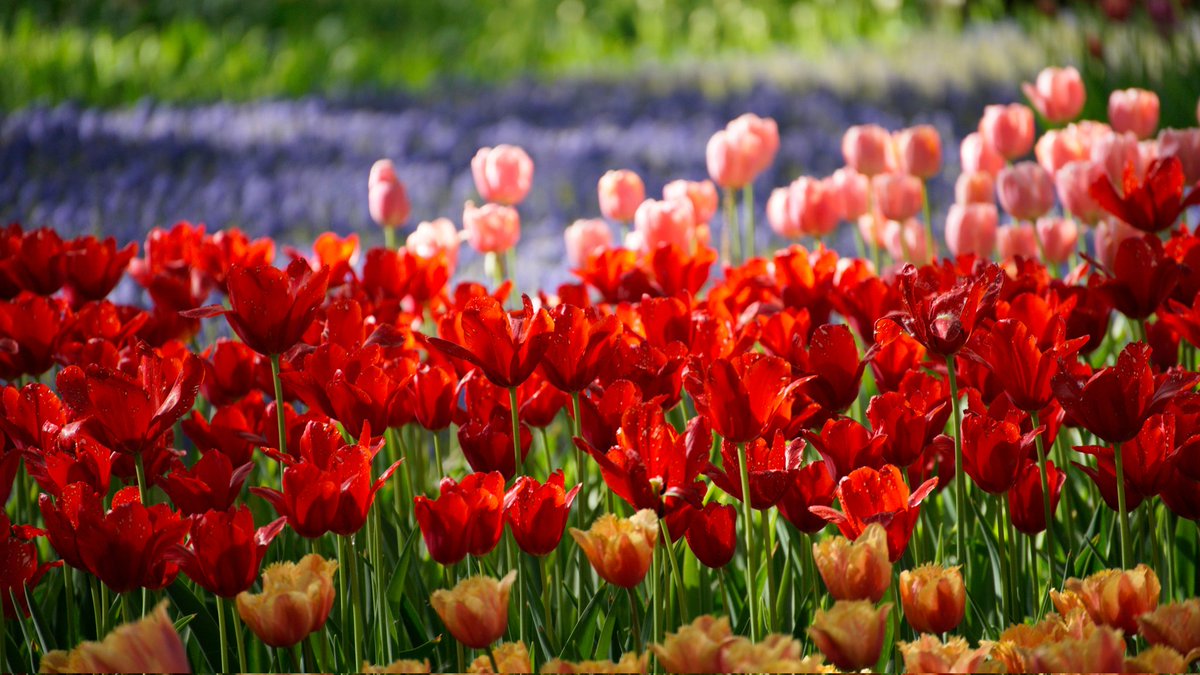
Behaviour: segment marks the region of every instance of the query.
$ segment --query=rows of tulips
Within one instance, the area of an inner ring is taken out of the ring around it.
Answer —
[[[1200,165],[1200,129],[1156,132],[1158,99],[1148,91],[1114,92],[1108,122],[1072,122],[1084,100],[1075,72],[1049,68],[1027,92],[1048,131],[1035,141],[1035,111],[1022,105],[991,107],[963,146],[957,205],[947,214],[945,256],[932,237],[923,181],[941,170],[940,138],[929,129],[851,128],[842,142],[847,167],[828,178],[803,177],[771,194],[764,213],[777,236],[812,239],[757,256],[753,181],[773,160],[779,133],[772,121],[746,114],[713,136],[705,154],[712,182],[673,181],[655,201],[632,172],[610,172],[598,182],[603,220],[579,221],[564,233],[579,282],[522,295],[504,277],[519,262],[519,205],[533,185],[533,164],[518,147],[483,148],[471,166],[483,206],[466,205],[461,232],[446,218],[419,224],[396,246],[410,209],[404,185],[386,160],[371,169],[367,199],[387,244],[361,252],[358,237],[319,236],[310,256],[288,248],[279,268],[274,241],[187,223],[152,231],[141,246],[9,225],[0,238],[0,422],[5,519],[0,528],[0,670],[123,672],[358,670],[377,672],[816,672],[866,669],[929,672],[1183,672],[1200,657],[1200,391],[1200,240],[1185,223]],[[451,283],[460,240],[490,256],[496,284]],[[844,222],[855,224],[861,256],[843,257],[820,242]],[[123,282],[145,290],[146,306],[117,305],[106,298]]]

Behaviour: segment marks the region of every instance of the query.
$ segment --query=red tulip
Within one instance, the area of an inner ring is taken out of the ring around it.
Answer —
[[[1184,176],[1181,162],[1176,156],[1152,161],[1143,179],[1139,180],[1133,165],[1125,165],[1120,192],[1106,176],[1096,179],[1089,188],[1089,194],[1104,210],[1137,229],[1151,234],[1170,228],[1187,208],[1200,204],[1200,191],[1194,189],[1184,198]]]
[[[860,360],[857,347],[849,327],[844,324],[826,324],[817,328],[812,337],[808,353],[808,372],[815,376],[800,385],[800,390],[831,414],[845,412],[858,397],[863,372],[867,364],[867,360]]]
[[[516,472],[511,414],[507,408],[498,405],[487,418],[476,417],[474,414],[460,425],[457,432],[460,447],[473,471],[484,473],[489,472],[498,472],[507,480],[512,478]],[[527,424],[520,424],[522,462],[527,457],[532,440],[532,435]]]
[[[926,352],[925,347],[910,335],[904,332],[898,324],[891,320],[879,320],[874,323],[873,330],[874,345],[864,359],[870,361],[873,375],[881,393],[897,391],[907,372],[917,369],[923,363]]]
[[[636,385],[627,380],[617,380],[603,389],[593,388],[584,392],[580,399],[580,426],[583,439],[591,446],[598,449],[609,448],[616,444],[617,434],[625,412],[633,409],[643,402],[642,392]]]
[[[349,351],[336,344],[326,343],[306,355],[297,370],[282,373],[282,382],[310,408],[336,420],[348,429],[361,429],[365,423],[376,429],[400,427],[412,419],[406,383],[416,362],[404,359],[386,360],[381,345],[371,344]]]
[[[569,491],[565,490],[565,480],[562,470],[555,470],[543,485],[528,476],[521,476],[505,494],[505,516],[518,546],[526,553],[536,556],[549,555],[558,545],[564,532],[571,506],[581,487],[577,485]]]
[[[24,375],[39,376],[49,370],[54,363],[58,345],[65,330],[71,322],[71,312],[62,301],[31,294],[27,292],[20,294],[14,301],[0,301],[0,379],[13,381]]]
[[[197,265],[204,271],[211,282],[223,293],[228,293],[228,282],[229,274],[233,267],[254,267],[271,265],[275,254],[275,245],[273,239],[266,237],[252,240],[237,227],[222,229],[211,236],[203,237],[195,254]]]
[[[889,557],[893,563],[900,558],[907,546],[920,511],[920,504],[936,485],[937,479],[929,479],[911,493],[898,468],[886,464],[882,469],[862,468],[856,470],[840,481],[836,492],[842,513],[828,507],[814,506],[810,508],[813,513],[836,525],[846,538],[856,539],[871,522],[879,522],[884,525],[888,538]]]
[[[617,339],[621,332],[621,324],[615,315],[598,316],[594,310],[589,311],[570,305],[559,305],[551,314],[554,328],[547,338],[547,346],[543,359],[542,369],[549,381],[561,391],[572,393],[581,391],[595,380],[601,368],[610,363]]]
[[[917,460],[923,451],[944,428],[951,413],[947,392],[940,381],[919,371],[912,371],[902,382],[900,391],[889,392],[873,397],[867,407],[867,417],[873,429],[887,436],[882,452],[885,461],[898,466],[907,466]]]
[[[188,318],[201,318],[223,315],[243,342],[260,354],[271,356],[283,354],[299,343],[316,316],[317,310],[324,300],[329,278],[329,269],[325,267],[315,272],[304,259],[291,261],[286,271],[271,266],[233,267],[228,276],[230,310],[217,305],[183,313]]]
[[[1176,469],[1167,461],[1176,445],[1176,428],[1174,416],[1168,413],[1151,415],[1134,438],[1120,445],[1123,460],[1127,510],[1132,511],[1146,498],[1159,494],[1167,481],[1168,475]],[[1095,456],[1097,461],[1096,468],[1080,464],[1080,468],[1094,481],[1105,501],[1115,512],[1118,508],[1114,451],[1112,447],[1097,446],[1076,447],[1079,452]]]
[[[962,421],[963,470],[968,474],[980,489],[992,494],[1001,494],[1009,490],[1016,481],[1023,461],[1028,458],[1036,437],[1044,429],[1040,427],[1022,436],[1020,426],[1011,420],[997,419],[987,414],[967,412]]]
[[[65,286],[72,305],[77,307],[85,302],[104,299],[115,288],[138,249],[137,242],[132,242],[118,250],[115,238],[110,237],[102,241],[93,236],[83,236],[68,242],[64,253],[65,261]]]
[[[469,555],[481,556],[493,551],[503,533],[504,517],[504,477],[498,472],[469,474],[459,483],[448,477],[441,481],[440,496],[434,501],[420,494],[414,498],[414,513],[431,557],[441,565],[453,565]]]
[[[1018,474],[1016,482],[1008,492],[1008,504],[1012,523],[1017,530],[1032,537],[1046,529],[1045,514],[1045,500],[1043,491],[1041,474],[1037,462],[1026,459]],[[1047,460],[1046,466],[1051,496],[1051,513],[1055,512],[1067,474],[1055,466],[1052,460]]]
[[[245,481],[254,465],[248,462],[235,468],[228,456],[219,451],[209,450],[189,469],[179,465],[158,482],[174,506],[185,516],[202,514],[210,510],[224,511],[230,508],[238,499]]]
[[[229,510],[209,510],[192,521],[188,547],[179,545],[172,549],[171,556],[179,565],[181,571],[202,588],[223,598],[231,598],[250,588],[257,578],[268,546],[286,524],[286,518],[280,518],[255,530],[252,512],[243,505]]]
[[[602,386],[610,386],[617,381],[628,380],[641,391],[644,399],[658,399],[664,409],[674,408],[681,400],[684,371],[688,355],[688,348],[683,342],[672,342],[664,348],[655,347],[650,341],[624,339],[618,341],[613,361],[615,366],[610,372],[602,371],[599,378]]]
[[[398,303],[409,297],[422,307],[442,295],[452,270],[447,255],[437,254],[430,256],[419,255],[404,248],[397,250],[374,248],[367,251],[361,275],[361,286],[366,295],[377,304]]]
[[[436,431],[447,428],[451,424],[453,415],[456,410],[461,384],[454,371],[435,364],[426,364],[419,368],[409,381],[414,415],[417,423],[426,429]]]
[[[16,296],[19,291],[24,290],[40,296],[51,296],[62,287],[66,278],[66,248],[60,236],[53,229],[45,228],[24,232],[18,224],[12,224],[4,232],[8,254],[0,258],[0,287],[4,292],[2,297],[9,298]]]
[[[14,448],[32,455],[53,450],[60,431],[67,421],[62,402],[47,385],[37,383],[30,383],[19,389],[11,385],[0,390],[0,429]]]
[[[6,513],[0,510],[0,605],[5,620],[23,619],[29,615],[28,598],[33,597],[34,589],[48,570],[63,564],[61,560],[50,563],[38,563],[38,547],[31,541],[42,533],[35,528],[24,526],[13,526]]]
[[[786,444],[782,432],[776,432],[771,443],[764,438],[758,438],[746,443],[745,448],[751,507],[760,510],[768,509],[777,503],[788,488],[792,472],[798,468],[804,442],[797,440]],[[718,487],[738,500],[744,499],[740,477],[740,467],[736,445],[726,439],[721,446],[722,467],[710,466],[705,473]]]
[[[517,312],[505,312],[500,302],[488,296],[471,300],[462,312],[451,315],[454,334],[452,339],[429,338],[430,344],[447,355],[474,364],[496,387],[511,388],[523,383],[538,365],[549,344],[550,335],[554,328],[554,322],[543,308],[535,311],[528,296],[523,296],[524,310]]]
[[[827,525],[826,521],[809,510],[813,506],[830,506],[834,498],[837,485],[826,462],[814,462],[797,469],[792,472],[786,488],[777,504],[780,514],[798,530],[811,534],[818,532]]]
[[[980,314],[990,309],[998,294],[1004,277],[1003,272],[996,265],[987,265],[979,272],[957,278],[950,290],[943,290],[940,280],[941,271],[932,267],[917,268],[910,264],[902,269],[898,276],[903,308],[898,320],[906,330],[932,353],[942,356],[952,356],[962,348],[970,337]]]
[[[700,562],[713,569],[718,569],[728,564],[732,559],[736,550],[736,530],[735,526],[737,511],[734,506],[710,502],[695,514],[687,530],[686,537],[689,548]]]
[[[819,434],[809,431],[804,432],[805,437],[824,460],[823,465],[834,483],[856,469],[864,467],[879,468],[885,464],[883,453],[888,440],[887,436],[879,430],[869,430],[856,420],[848,418],[826,420]]]
[[[716,432],[732,444],[744,443],[761,436],[772,417],[799,383],[792,378],[790,366],[780,358],[752,353],[748,353],[736,357],[717,359],[707,366],[697,363],[690,367],[684,385],[694,399],[697,412],[707,418]]]
[[[1025,324],[1018,320],[1008,319],[997,321],[990,330],[980,333],[979,344],[975,349],[982,363],[988,366],[1017,408],[1029,412],[1040,411],[1054,399],[1050,381],[1059,372],[1059,359],[1068,358],[1080,350],[1087,341],[1086,336],[1064,341],[1065,321],[1056,316],[1050,325],[1047,338],[1053,346],[1047,349],[1039,348],[1039,337],[1033,334]]]
[[[198,411],[193,410],[189,418],[182,420],[181,425],[184,432],[198,449],[204,452],[217,452],[227,456],[235,468],[250,464],[257,446],[278,448],[278,434],[274,411],[276,407],[274,403],[266,404],[262,392],[255,390],[238,401],[218,408],[209,421]],[[303,421],[295,434],[291,433],[297,423],[291,406],[285,404],[285,421],[288,425],[288,448],[294,448],[303,430]]]
[[[223,406],[234,402],[249,394],[255,386],[256,375],[263,364],[255,351],[242,342],[221,337],[200,354],[204,361],[205,375],[201,390],[208,401],[215,406]]]

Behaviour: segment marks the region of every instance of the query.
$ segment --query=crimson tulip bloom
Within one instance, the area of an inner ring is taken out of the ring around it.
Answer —
[[[274,413],[275,403],[267,404],[261,391],[255,390],[238,401],[218,408],[212,415],[211,420],[206,420],[200,411],[193,410],[188,418],[181,421],[182,430],[201,452],[217,452],[228,457],[235,468],[251,463],[256,447],[278,447],[278,432]],[[285,421],[288,425],[288,448],[295,448],[293,436],[297,439],[303,432],[303,421],[297,422],[294,412],[290,406],[285,404]],[[298,422],[300,427],[294,435],[293,428]]]
[[[341,423],[347,429],[360,430],[365,423],[377,430],[402,426],[411,419],[406,385],[416,362],[404,359],[386,360],[381,347],[376,344],[365,345],[351,352],[336,344],[326,343],[307,354],[298,369],[281,374],[282,382],[309,407]]]
[[[0,379],[13,381],[24,375],[40,376],[53,366],[61,338],[71,322],[71,313],[63,301],[22,292],[14,301],[0,301]]]
[[[736,521],[737,511],[734,506],[710,502],[702,509],[697,511],[688,528],[686,535],[688,546],[699,561],[708,567],[718,569],[728,564],[732,559],[736,550]]]
[[[39,563],[37,546],[31,540],[43,534],[35,528],[24,526],[13,526],[6,513],[0,510],[0,606],[7,621],[29,616],[28,598],[33,597],[33,590],[48,570],[63,564],[61,560],[50,563]]]
[[[870,361],[872,372],[881,393],[897,391],[906,374],[919,368],[925,359],[926,349],[921,343],[903,331],[899,324],[891,320],[878,320],[874,326],[874,344],[869,350],[864,360]]]
[[[13,298],[19,291],[24,290],[40,296],[51,296],[61,288],[66,278],[66,268],[65,245],[61,238],[52,228],[44,227],[24,233],[19,224],[14,224],[2,231],[7,255],[0,255],[0,290],[4,290],[2,297]]]
[[[65,251],[65,286],[72,305],[77,307],[85,302],[103,300],[118,284],[138,249],[137,242],[131,242],[121,249],[117,248],[116,238],[110,237],[102,241],[93,236],[88,235],[73,240],[67,243]]]
[[[30,383],[19,389],[11,385],[0,390],[0,429],[14,448],[27,453],[35,454],[52,450],[62,428],[67,422],[63,404],[50,387],[40,383]]]
[[[1019,531],[1031,537],[1046,530],[1045,509],[1045,501],[1042,485],[1042,478],[1037,462],[1026,459],[1018,473],[1017,479],[1008,493],[1008,506],[1013,525]],[[1051,515],[1056,510],[1066,476],[1063,471],[1055,467],[1053,461],[1047,460],[1046,467],[1051,495]]]
[[[697,412],[709,420],[714,430],[726,440],[734,444],[745,443],[761,436],[770,420],[800,382],[792,378],[790,365],[780,358],[753,353],[747,353],[730,358],[719,358],[706,365],[694,362],[685,378],[685,387],[694,399]]]
[[[503,476],[498,472],[468,474],[460,483],[449,477],[441,480],[439,497],[434,501],[422,495],[414,496],[414,513],[431,557],[441,565],[451,565],[459,562],[468,555],[481,556],[491,552],[498,543],[503,532],[505,492]]]
[[[800,531],[813,534],[825,528],[828,522],[808,510],[813,506],[830,506],[835,496],[837,483],[831,475],[827,462],[814,462],[793,471],[782,496],[777,504],[780,514],[790,523]]]
[[[158,482],[170,499],[171,503],[184,515],[199,515],[211,510],[224,511],[230,508],[238,498],[250,471],[255,466],[251,463],[245,463],[235,468],[229,457],[221,452],[209,449],[190,469],[179,465]]]
[[[884,461],[897,466],[906,467],[915,462],[934,439],[944,428],[952,412],[947,395],[940,381],[919,371],[913,371],[902,383],[900,391],[886,393],[873,397],[867,407],[867,417],[873,429],[888,437],[882,451]]]
[[[436,431],[447,428],[453,420],[453,415],[456,410],[461,384],[454,370],[434,364],[426,364],[415,371],[409,382],[415,421],[427,430]]]
[[[1178,157],[1171,156],[1153,160],[1145,172],[1145,179],[1139,180],[1137,171],[1132,162],[1124,168],[1122,189],[1118,192],[1107,175],[1100,176],[1089,188],[1089,194],[1101,208],[1133,227],[1147,233],[1156,233],[1172,227],[1187,208],[1200,204],[1200,191],[1194,189],[1184,198],[1185,179],[1182,165]]]
[[[617,432],[626,411],[633,409],[643,403],[642,391],[635,384],[627,380],[616,380],[602,390],[595,387],[585,392],[580,399],[580,426],[582,437],[591,447],[600,449],[609,448],[616,444]]]
[[[963,469],[982,490],[991,494],[1002,494],[1009,490],[1016,481],[1023,462],[1029,457],[1037,436],[1045,429],[1040,427],[1023,436],[1019,425],[1010,420],[998,419],[986,414],[969,412],[963,417],[962,425]]]
[[[471,418],[459,426],[457,433],[460,447],[473,471],[486,473],[492,471],[496,471],[502,474],[506,480],[511,479],[516,473],[511,413],[498,405],[487,419]],[[522,463],[527,456],[532,442],[532,434],[526,424],[519,424],[520,431],[521,453]]]
[[[845,537],[855,540],[871,522],[883,523],[887,534],[890,561],[896,562],[906,549],[920,511],[920,504],[936,485],[937,479],[930,478],[911,493],[899,469],[891,465],[886,465],[880,470],[865,467],[852,472],[839,483],[836,493],[842,512],[821,506],[810,507],[811,512],[836,525]]]
[[[1176,443],[1176,421],[1173,414],[1151,415],[1137,435],[1131,440],[1121,444],[1127,511],[1132,511],[1145,499],[1160,493],[1168,478],[1168,474],[1176,469],[1169,460]],[[1119,507],[1117,491],[1114,448],[1101,446],[1082,446],[1075,450],[1096,457],[1097,464],[1095,468],[1082,464],[1076,463],[1096,484],[1102,497],[1112,510],[1117,511]]]
[[[233,266],[228,273],[228,280],[230,310],[216,305],[182,313],[187,318],[202,318],[224,315],[230,326],[246,345],[265,356],[277,356],[286,352],[299,343],[316,316],[319,306],[324,301],[329,279],[329,270],[326,266],[315,272],[304,259],[296,259],[289,264],[286,271],[267,265],[249,267]]]
[[[957,277],[952,288],[944,290],[941,283],[941,271],[932,267],[917,268],[911,264],[906,264],[897,277],[901,293],[902,309],[897,317],[903,327],[932,353],[943,357],[955,355],[969,339],[981,314],[989,310],[997,298],[1005,276],[998,266],[991,264],[984,266],[979,272]]]
[[[247,268],[271,265],[275,255],[275,243],[269,236],[252,240],[242,231],[235,227],[228,227],[202,239],[198,248],[195,252],[196,264],[203,270],[214,285],[223,293],[228,293],[230,271],[235,267]]]
[[[681,399],[684,374],[689,354],[687,345],[679,341],[672,342],[661,348],[655,346],[648,340],[624,339],[618,341],[613,361],[614,369],[600,373],[601,385],[607,387],[620,380],[629,380],[641,391],[644,399],[658,399],[665,410],[676,406]]]
[[[371,481],[371,464],[382,443],[372,443],[369,426],[365,426],[357,444],[344,444],[336,427],[309,423],[299,443],[299,459],[276,452],[270,453],[285,464],[282,481],[283,491],[259,487],[251,488],[251,492],[267,500],[299,535],[309,538],[317,538],[328,532],[346,536],[354,534],[362,528],[377,493],[403,460],[398,460],[390,466],[375,480]]]
[[[188,546],[175,546],[170,555],[179,565],[182,572],[204,589],[223,598],[231,598],[250,588],[258,577],[263,559],[270,543],[284,528],[287,520],[282,517],[256,530],[251,512],[246,505],[226,510],[209,510],[192,521]]]
[[[1059,360],[1076,354],[1087,341],[1086,336],[1064,341],[1065,321],[1058,316],[1052,322],[1050,342],[1053,346],[1047,349],[1040,348],[1038,339],[1022,321],[1011,319],[998,320],[990,330],[980,334],[979,346],[976,350],[982,362],[989,367],[1017,408],[1029,412],[1041,411],[1053,400],[1052,379],[1059,369]]]
[[[813,446],[824,460],[824,466],[835,482],[856,469],[866,466],[877,469],[884,465],[883,453],[888,440],[887,435],[881,432],[869,430],[856,420],[848,418],[826,420],[819,434],[807,430],[804,436]]]
[[[860,360],[857,346],[849,327],[844,324],[826,324],[817,328],[812,337],[808,355],[809,372],[815,376],[802,385],[801,390],[830,414],[841,413],[848,409],[858,397],[863,372],[867,364],[867,360]]]
[[[527,475],[520,477],[506,493],[504,505],[505,517],[517,543],[524,552],[536,556],[549,555],[558,545],[564,532],[571,506],[582,486],[577,485],[569,491],[565,490],[565,480],[562,470],[555,470],[543,485]]]
[[[1119,245],[1110,270],[1099,268],[1102,274],[1093,277],[1091,283],[1119,312],[1132,319],[1144,319],[1158,311],[1172,294],[1183,276],[1184,268],[1166,252],[1160,241],[1156,238],[1142,235],[1124,239]]]
[[[205,376],[202,385],[202,391],[207,400],[215,406],[223,406],[236,402],[250,393],[255,387],[255,381],[263,364],[255,351],[242,342],[224,338],[220,338],[201,353],[205,370]]]
[[[548,380],[561,391],[571,393],[580,392],[595,380],[601,368],[609,363],[615,348],[615,342],[621,331],[621,323],[615,315],[598,316],[596,312],[569,305],[560,305],[551,312],[554,327],[547,339],[548,345],[543,357],[542,370]]]
[[[43,492],[59,498],[67,486],[76,482],[84,483],[98,493],[107,494],[110,486],[113,465],[117,458],[117,453],[86,436],[75,436],[70,438],[60,437],[58,442],[45,451],[33,450],[24,453],[25,467],[30,476],[34,478]],[[3,475],[3,465],[0,461],[0,481]],[[11,456],[15,458],[23,453],[11,452]],[[16,461],[11,469],[15,473]]]
[[[1062,368],[1052,381],[1053,389],[1058,400],[1071,418],[1096,436],[1109,443],[1122,443],[1136,437],[1147,418],[1160,411],[1179,393],[1195,385],[1200,375],[1176,369],[1156,378],[1149,364],[1150,348],[1143,343],[1133,343],[1126,346],[1119,355],[1115,366],[1100,369],[1085,380]]]
[[[431,345],[451,357],[465,361],[480,369],[493,384],[506,389],[516,387],[528,379],[541,360],[550,343],[550,335],[554,329],[554,322],[544,309],[534,310],[529,296],[523,296],[524,309],[517,312],[506,312],[500,302],[489,296],[471,299],[463,311],[452,316],[455,332],[453,340],[434,337],[428,339]]]
[[[798,467],[804,443],[800,440],[785,442],[783,432],[776,432],[771,443],[764,438],[759,438],[745,444],[745,448],[751,507],[758,510],[765,510],[775,505],[787,490],[792,472]],[[740,501],[744,500],[741,482],[737,446],[726,440],[721,447],[721,458],[722,464],[720,468],[710,464],[705,473],[719,488]]]
[[[649,253],[649,267],[653,274],[655,286],[666,296],[671,297],[695,296],[709,279],[711,265],[718,259],[717,250],[701,245],[693,253],[673,244],[660,244],[655,250]]]

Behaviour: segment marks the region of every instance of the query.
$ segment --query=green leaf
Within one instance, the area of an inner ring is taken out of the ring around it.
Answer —
[[[174,606],[183,614],[196,615],[190,624],[192,632],[196,636],[200,651],[208,662],[208,670],[215,672],[220,663],[220,634],[218,625],[215,619],[209,612],[205,603],[197,597],[182,579],[178,579],[165,589]]]
[[[574,627],[563,642],[558,654],[558,658],[565,658],[567,647],[590,644],[589,640],[582,639],[586,630],[589,634],[594,627],[593,616],[600,605],[600,599],[609,595],[606,588],[595,593],[583,610]],[[611,608],[612,602],[604,603]],[[582,655],[582,651],[578,652]]]
[[[393,603],[399,603],[405,590],[408,567],[413,556],[415,538],[418,528],[412,528],[401,547],[398,560],[392,571],[386,587],[386,595],[388,600]]]

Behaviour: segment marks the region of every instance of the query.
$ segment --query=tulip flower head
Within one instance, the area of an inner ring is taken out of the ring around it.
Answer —
[[[39,563],[37,547],[33,540],[39,533],[35,528],[25,527],[13,527],[7,515],[0,511],[0,595],[0,608],[6,621],[29,616],[29,608],[27,598],[33,597],[33,589],[51,568],[62,566],[62,560],[51,563]]]
[[[886,592],[891,582],[892,563],[889,559],[886,530],[879,523],[870,523],[855,542],[840,536],[827,538],[813,544],[813,557],[819,572],[831,596],[836,600],[867,600],[876,604]]]
[[[493,147],[482,147],[471,160],[471,171],[477,189],[483,200],[505,206],[513,206],[523,201],[531,188],[534,169],[534,162],[522,148],[512,145],[503,144]]]
[[[471,577],[460,581],[452,590],[436,590],[429,599],[432,606],[454,638],[469,648],[484,649],[503,636],[507,628],[510,589],[517,577],[517,570],[512,570],[500,580],[481,576]]]
[[[654,549],[658,539],[658,517],[652,510],[642,509],[629,518],[619,518],[611,514],[603,514],[587,532],[572,527],[569,532],[582,549],[595,570],[606,581],[618,587],[632,588],[641,583],[649,569]]]
[[[287,648],[298,644],[305,638],[323,627],[333,605],[335,593],[333,577],[338,567],[338,561],[328,561],[316,554],[308,554],[297,563],[287,562],[274,563],[265,569],[262,576],[262,593],[241,592],[236,599],[237,609],[240,617],[257,637],[271,647]]]
[[[505,311],[500,301],[490,296],[482,296],[469,301],[462,311],[449,315],[448,319],[454,326],[454,339],[429,338],[430,345],[451,357],[474,365],[496,386],[506,388],[516,387],[530,377],[550,343],[550,334],[554,329],[554,322],[544,308],[535,310],[529,296],[523,296],[523,310],[512,313]]]
[[[387,159],[380,159],[372,166],[368,182],[368,206],[371,217],[380,227],[393,228],[403,225],[410,215],[411,207],[405,186],[397,177],[393,163]]]
[[[732,505],[724,505],[709,501],[692,519],[686,534],[688,545],[699,561],[708,567],[718,569],[728,564],[732,559],[736,550],[736,527],[737,509]]]
[[[600,210],[604,217],[617,222],[631,222],[638,207],[646,199],[644,183],[638,174],[629,170],[610,170],[601,177],[598,184],[598,193]]]
[[[935,564],[926,564],[915,569],[902,571],[899,580],[900,595],[906,620],[919,633],[945,633],[955,629],[961,622],[965,613],[966,597],[963,579],[958,567],[945,568]]]
[[[1142,89],[1132,88],[1113,91],[1110,95],[1108,103],[1108,112],[1109,122],[1117,133],[1132,132],[1140,139],[1151,138],[1158,126],[1160,109],[1159,96],[1154,92]]]
[[[984,667],[992,647],[986,644],[972,651],[967,640],[961,637],[950,637],[944,642],[936,636],[925,633],[912,642],[900,642],[899,647],[903,656],[906,672],[915,673],[970,673],[985,672]]]
[[[504,516],[504,477],[497,471],[489,473],[471,473],[458,483],[448,476],[440,483],[440,497],[433,501],[422,495],[414,496],[414,513],[431,557],[443,566],[460,562],[467,554],[482,556],[494,549],[503,532]]]
[[[566,491],[562,469],[554,471],[543,485],[528,476],[519,477],[505,495],[505,515],[514,537],[523,551],[536,556],[546,556],[557,547],[563,533],[571,506],[582,486],[578,485]]]
[[[192,523],[188,547],[177,546],[172,552],[182,571],[205,590],[225,598],[232,598],[249,589],[259,574],[261,564],[270,543],[284,527],[286,519],[280,518],[258,529],[254,528],[253,516],[246,505],[225,511],[212,510],[196,518]]]
[[[56,650],[46,653],[38,670],[48,673],[191,673],[184,644],[167,612],[167,602],[163,601],[142,619],[119,626],[113,630],[100,642],[84,642],[68,652]]]
[[[1086,98],[1086,91],[1080,73],[1073,67],[1060,68],[1048,67],[1040,72],[1034,84],[1023,83],[1022,88],[1025,95],[1039,114],[1049,122],[1057,124],[1071,121],[1080,115]]]
[[[937,479],[928,480],[911,493],[898,468],[892,465],[886,465],[878,471],[869,467],[863,467],[852,472],[839,483],[836,494],[842,509],[841,513],[826,506],[810,506],[811,511],[837,526],[844,536],[855,540],[860,537],[871,523],[877,521],[883,523],[887,533],[889,557],[892,562],[897,561],[906,549],[918,516],[921,502],[937,485]]]
[[[822,654],[838,667],[845,670],[854,671],[874,666],[880,658],[887,626],[887,617],[892,607],[891,603],[886,603],[877,609],[872,602],[861,601],[838,601],[828,610],[818,609],[807,632]]]
[[[1073,594],[1096,623],[1121,630],[1130,635],[1137,633],[1139,625],[1138,618],[1158,607],[1161,588],[1157,575],[1146,564],[1139,564],[1134,570],[1103,570],[1083,579],[1071,578],[1066,581],[1063,593],[1052,592],[1052,598],[1060,612],[1075,599],[1069,597]]]

